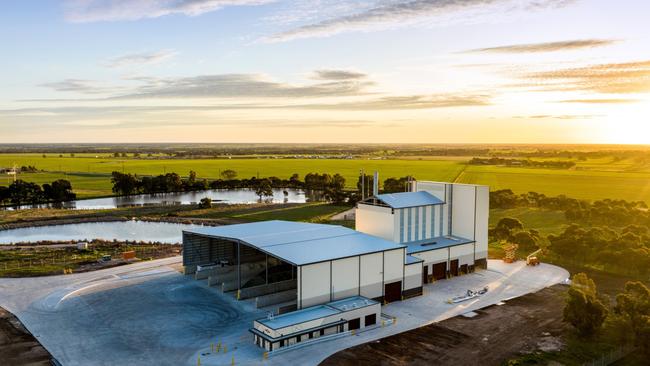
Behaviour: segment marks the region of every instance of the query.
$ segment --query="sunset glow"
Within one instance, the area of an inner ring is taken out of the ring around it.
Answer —
[[[471,143],[497,142],[650,144],[650,30],[647,20],[650,7],[646,1],[512,0],[429,1],[377,0],[360,2],[295,0],[287,1],[141,1],[69,0],[40,2],[6,1],[0,14],[0,38],[5,47],[0,62],[0,128],[3,140],[14,142],[364,142]]]

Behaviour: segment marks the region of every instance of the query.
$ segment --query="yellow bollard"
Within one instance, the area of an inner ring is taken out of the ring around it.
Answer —
[[[214,343],[211,343],[211,352],[214,352]]]
[[[236,295],[237,300],[240,300],[240,290],[237,290],[237,297]]]
[[[234,366],[235,364],[235,360],[233,355],[231,361],[231,366]]]
[[[197,359],[197,366],[201,366],[201,363],[200,354]]]
[[[220,352],[221,348],[221,341],[219,341],[217,345],[216,350],[217,353]]]
[[[385,322],[383,319],[381,322],[381,327],[385,327]]]
[[[267,360],[268,358],[268,352],[264,352],[263,355],[263,360]]]
[[[227,347],[225,344],[223,347],[223,352],[226,353],[227,353]]]

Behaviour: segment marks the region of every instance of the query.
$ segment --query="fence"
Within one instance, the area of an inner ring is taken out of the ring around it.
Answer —
[[[583,364],[583,366],[608,366],[632,353],[636,349],[631,346],[622,346],[604,354],[599,358],[597,358],[589,362]]]
[[[29,253],[25,253],[27,258],[15,259],[11,259],[0,261],[0,270],[6,271],[21,270],[46,271],[60,268],[69,268],[96,263],[100,263],[105,256],[111,256],[111,261],[103,263],[112,264],[116,264],[124,261],[122,258],[122,253],[128,251],[135,251],[135,256],[140,259],[149,259],[167,257],[179,254],[181,248],[166,244],[152,245],[144,246],[136,246],[109,248],[90,248],[89,252],[85,253],[69,253],[64,250],[60,250],[60,253],[54,252],[45,256],[40,256],[39,250],[37,249]]]

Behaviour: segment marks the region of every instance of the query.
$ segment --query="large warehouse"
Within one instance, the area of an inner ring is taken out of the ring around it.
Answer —
[[[342,226],[276,220],[216,227],[206,227],[183,232],[183,263],[186,274],[194,274],[196,279],[207,279],[209,285],[220,287],[224,292],[233,291],[239,300],[254,299],[256,306],[280,315],[276,319],[258,320],[252,330],[257,344],[268,350],[272,350],[325,334],[341,332],[366,326],[372,323],[360,320],[378,312],[374,310],[367,314],[343,308],[341,304],[377,304],[396,301],[421,294],[424,283],[474,271],[487,265],[487,237],[489,194],[487,186],[429,182],[412,182],[409,192],[374,195],[358,203],[355,211],[356,231]],[[306,324],[318,326],[305,332]]]
[[[263,295],[270,295],[281,289],[285,294],[293,289],[295,293],[295,307],[299,309],[353,296],[362,296],[383,301],[395,301],[401,299],[403,292],[421,291],[421,278],[418,271],[415,280],[411,280],[408,269],[418,263],[421,271],[421,261],[405,256],[406,246],[340,226],[274,220],[270,221],[214,227],[206,227],[183,233],[183,261],[187,274],[197,271],[209,273],[208,277],[224,279],[209,281],[230,290],[238,290],[245,294],[251,291]],[[290,302],[287,298],[281,297],[282,303]]]

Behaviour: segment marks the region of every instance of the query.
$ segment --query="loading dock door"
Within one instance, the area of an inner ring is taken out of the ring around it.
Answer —
[[[401,297],[402,281],[392,283],[388,284],[385,285],[385,289],[384,300],[387,302],[401,301]]]
[[[423,267],[423,281],[422,279],[423,284],[425,284],[429,282],[428,277],[429,271],[429,267],[430,266],[426,265],[424,266]]]
[[[468,272],[468,265],[466,264],[460,266],[460,272],[463,274],[467,274]]]
[[[452,276],[458,276],[459,272],[459,260],[457,259],[455,259],[450,262],[450,272]]]
[[[441,262],[443,263],[437,263],[433,265],[433,277],[437,280],[445,279],[446,277],[446,271],[447,269],[446,262]]]

